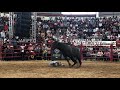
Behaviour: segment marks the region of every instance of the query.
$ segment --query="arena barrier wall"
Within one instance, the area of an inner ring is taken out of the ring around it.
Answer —
[[[7,51],[9,52],[4,52],[3,48],[2,50],[2,46],[3,44],[1,40],[0,43],[0,60],[43,60],[41,59],[51,60],[51,54],[48,54],[45,56],[44,57],[42,53],[33,52],[29,52],[26,54],[21,54],[20,50],[22,49],[17,49],[11,48],[11,50],[10,48],[11,52]],[[115,48],[117,47],[112,45],[114,44],[112,44],[109,46],[106,47],[109,49],[109,58],[107,57],[101,56],[103,57],[97,57],[97,51],[99,50],[95,49],[90,51],[92,51],[94,52],[89,55],[91,56],[87,56],[86,52],[87,53],[86,51],[85,53],[85,48],[99,48],[97,49],[102,48],[106,46],[97,46],[99,45],[91,46],[85,46],[81,43],[82,44],[78,46],[80,49],[80,54],[81,52],[80,56],[82,60],[89,60],[87,59],[94,60],[102,60],[106,61],[108,58],[108,61],[118,61],[119,59],[119,57],[117,53],[114,53],[114,48]],[[60,58],[56,58],[59,59],[64,59],[62,55],[61,56]],[[36,45],[36,43],[33,43],[31,44]],[[41,44],[41,43],[37,43],[38,44],[42,45]]]

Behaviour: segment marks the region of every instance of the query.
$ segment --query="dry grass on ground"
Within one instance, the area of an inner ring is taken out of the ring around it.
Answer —
[[[77,69],[75,68],[69,68],[67,62],[65,61],[60,61],[65,64],[65,67],[50,67],[49,64],[50,61],[0,61],[0,78],[120,78],[120,62],[106,62],[90,61],[83,61],[82,65],[83,66]]]

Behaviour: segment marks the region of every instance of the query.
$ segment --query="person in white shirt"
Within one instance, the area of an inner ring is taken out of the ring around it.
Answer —
[[[25,45],[23,44],[20,46],[21,50],[21,56],[22,60],[26,59],[24,58],[25,50],[24,51]]]
[[[3,30],[1,33],[1,36],[4,40],[5,36],[5,32]]]
[[[56,61],[51,61],[49,64],[49,65],[54,67],[65,66],[65,65],[60,62]]]

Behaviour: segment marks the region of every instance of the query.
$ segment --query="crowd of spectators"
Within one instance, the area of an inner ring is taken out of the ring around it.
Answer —
[[[7,33],[9,25],[9,19],[10,18],[6,17],[2,16],[4,17],[0,17],[0,38],[6,38],[7,37],[8,39],[8,33]]]
[[[37,21],[37,27],[39,32],[38,35],[38,37],[40,33],[44,34],[46,34],[42,36],[45,36],[47,38],[51,37],[53,35],[57,36],[58,38],[64,42],[66,42],[71,41],[71,43],[73,39],[89,39],[89,40],[93,39],[105,41],[117,41],[115,40],[119,39],[120,33],[120,18],[116,16],[117,17],[112,16],[114,17],[110,17],[106,18],[108,17],[98,18],[84,18],[72,17],[66,18],[68,17],[57,17],[53,20],[51,16],[49,20],[43,20],[39,18]]]
[[[69,43],[69,42],[74,45],[76,46],[76,44],[73,39],[90,40],[113,41],[119,40],[120,36],[120,18],[116,16],[112,16],[114,17],[107,17],[97,18],[91,17],[87,18],[73,17],[55,17],[53,20],[51,16],[49,19],[50,20],[42,20],[40,17],[37,21],[37,28],[39,33],[38,34],[40,41],[47,42],[52,38],[50,37],[56,36],[60,42]],[[86,52],[84,51],[86,55],[84,56],[89,57],[87,56],[92,57],[93,55],[100,60],[110,60],[110,49],[106,47],[106,49],[102,50],[100,48],[96,49],[93,51],[94,48],[90,49],[89,51],[89,48]],[[120,58],[119,57],[117,50],[115,51],[117,52],[113,52],[113,58]],[[116,60],[118,59],[114,59]]]

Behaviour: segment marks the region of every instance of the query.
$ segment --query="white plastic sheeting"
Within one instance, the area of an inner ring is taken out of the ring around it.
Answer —
[[[60,12],[64,15],[96,15],[96,17],[99,17],[99,12]]]

